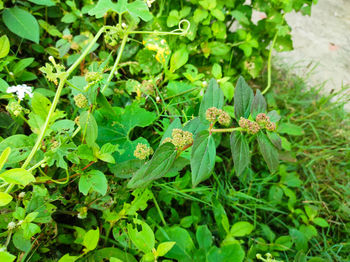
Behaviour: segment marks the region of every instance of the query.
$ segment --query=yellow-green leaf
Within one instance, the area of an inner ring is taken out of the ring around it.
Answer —
[[[13,168],[15,169],[8,170],[0,174],[0,178],[7,182],[7,183],[18,184],[24,186],[28,185],[30,183],[35,181],[35,179],[33,175],[28,171],[22,168]]]
[[[0,58],[6,57],[8,55],[10,48],[10,43],[8,37],[6,35],[2,35],[4,36],[0,37]]]
[[[2,169],[7,160],[9,155],[10,155],[11,151],[11,149],[12,148],[8,147],[1,153],[0,158],[0,170]]]
[[[8,204],[12,201],[13,197],[7,193],[3,192],[0,192],[0,206],[4,206]]]

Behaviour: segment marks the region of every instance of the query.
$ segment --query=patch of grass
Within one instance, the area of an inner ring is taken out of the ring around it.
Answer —
[[[273,80],[273,92],[270,92],[269,97],[281,111],[282,118],[303,128],[304,136],[289,136],[293,154],[288,157],[292,160],[296,159],[295,165],[304,182],[305,191],[303,192],[304,202],[319,206],[323,217],[327,219],[330,228],[322,232],[324,243],[315,243],[321,250],[322,255],[333,261],[346,261],[343,259],[350,259],[350,144],[350,114],[344,110],[344,103],[349,102],[350,98],[348,94],[350,87],[344,87],[341,91],[328,95],[321,94],[322,86],[309,87],[303,79],[283,70],[281,71],[275,70]]]

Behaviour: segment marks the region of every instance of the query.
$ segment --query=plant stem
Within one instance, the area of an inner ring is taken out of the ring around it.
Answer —
[[[236,127],[238,128],[232,128],[216,129],[211,129],[210,131],[213,133],[221,133],[228,132],[239,131],[243,129],[240,127]]]
[[[124,37],[123,37],[121,45],[119,49],[118,55],[115,62],[113,67],[108,77],[107,81],[101,90],[102,94],[108,86],[112,79],[117,69],[117,67],[122,56],[123,51],[128,38],[128,33],[125,33]]]
[[[263,94],[267,93],[271,86],[271,66],[272,52],[277,38],[278,34],[279,31],[277,31],[274,36],[272,44],[270,48],[268,59],[268,70],[267,74],[268,82],[266,87],[263,91],[262,94],[265,95]]]
[[[46,162],[46,158],[44,156],[44,159],[43,159],[36,164],[27,170],[30,172],[38,167],[42,164]]]
[[[158,204],[156,199],[152,193],[152,197],[156,208],[158,212],[164,226],[168,226],[167,225],[162,212]]]

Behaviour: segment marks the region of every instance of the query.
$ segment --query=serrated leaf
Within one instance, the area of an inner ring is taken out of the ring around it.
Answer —
[[[138,17],[142,19],[142,20],[146,22],[150,21],[153,17],[147,6],[146,2],[142,0],[137,0],[135,1],[127,4],[127,9],[132,16]]]
[[[264,97],[260,91],[259,88],[256,92],[255,96],[252,102],[251,109],[251,114],[254,120],[255,120],[257,115],[260,113],[266,113],[267,107],[266,101]]]
[[[237,176],[240,176],[245,170],[249,165],[250,161],[250,154],[248,142],[246,138],[241,132],[237,131],[236,132],[232,132],[230,138],[230,143],[234,166]]]
[[[166,174],[172,166],[175,160],[177,153],[175,147],[171,142],[163,144],[157,149],[152,158],[143,168],[141,168],[140,172],[137,172],[129,182],[128,185],[129,188],[134,188],[147,185],[150,182],[165,176]]]
[[[0,179],[1,179],[8,183],[18,184],[24,186],[28,185],[30,183],[35,181],[35,179],[33,175],[28,171],[22,168],[16,168],[8,170],[0,174]]]
[[[95,16],[96,18],[100,18],[104,16],[106,13],[111,11],[121,14],[127,11],[126,7],[127,3],[127,0],[120,0],[116,3],[115,3],[110,0],[99,0],[94,8],[89,11],[88,14],[91,16]]]
[[[10,43],[8,37],[5,35],[4,35],[0,37],[0,58],[6,57],[8,54],[10,50]]]
[[[6,9],[4,10],[2,15],[3,21],[10,31],[15,34],[25,39],[31,40],[36,43],[39,43],[39,26],[37,21],[33,15],[26,11],[16,6],[15,7]]]
[[[257,138],[259,146],[260,151],[268,167],[271,172],[275,172],[278,168],[279,164],[279,156],[278,151],[275,146],[271,143],[267,136],[261,131],[259,131],[258,135],[257,133]]]
[[[242,76],[240,76],[237,83],[235,90],[234,97],[234,109],[236,120],[240,120],[240,117],[248,118],[250,113],[251,107],[252,102],[254,97],[253,92],[249,85],[246,82]]]
[[[207,122],[206,119],[206,112],[208,108],[215,107],[221,110],[224,104],[224,95],[222,91],[219,87],[217,82],[213,77],[209,82],[208,87],[201,102],[199,112],[199,117],[202,122]]]
[[[206,129],[200,132],[195,136],[192,151],[190,163],[191,164],[192,178],[192,184],[194,188],[197,185],[201,182],[209,178],[213,169],[215,164],[216,150],[215,143],[213,138]]]

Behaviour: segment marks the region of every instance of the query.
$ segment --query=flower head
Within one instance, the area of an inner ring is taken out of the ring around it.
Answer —
[[[9,222],[7,226],[8,230],[12,230],[16,227],[16,223],[14,222]]]
[[[148,157],[152,154],[153,154],[153,149],[145,144],[139,143],[136,147],[135,151],[134,152],[134,156],[139,159],[142,160],[146,159]]]
[[[260,113],[256,116],[256,120],[259,125],[263,127],[265,127],[268,122],[270,121],[270,118],[264,113]]]
[[[13,86],[8,87],[6,92],[9,93],[16,93],[16,94],[19,99],[19,100],[23,100],[23,99],[27,93],[30,96],[28,97],[33,97],[32,89],[33,88],[24,84],[21,85]]]
[[[74,100],[77,107],[82,108],[84,108],[88,106],[88,102],[86,97],[82,94],[81,93],[79,94],[75,96],[74,95]]]
[[[255,134],[259,132],[260,128],[260,125],[259,127],[258,123],[248,120],[248,133],[253,134]]]
[[[266,125],[266,129],[269,131],[275,131],[276,129],[276,124],[270,121],[268,121]]]
[[[9,103],[6,107],[7,111],[11,113],[15,116],[16,116],[20,115],[23,110],[23,107],[17,102],[15,101],[13,101]]]
[[[215,107],[211,107],[206,110],[206,120],[208,120],[210,122],[215,122],[217,117],[217,116],[221,114],[221,110]]]
[[[221,112],[218,118],[218,122],[222,125],[227,126],[230,124],[231,120],[231,119],[230,115],[226,112],[221,110]]]

